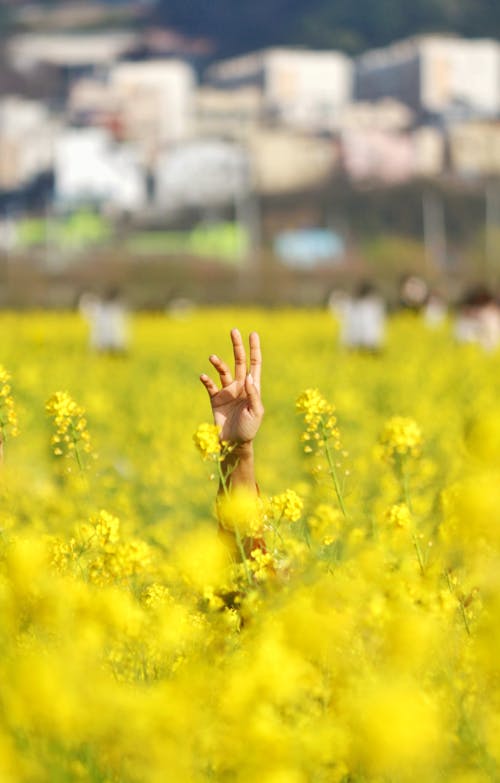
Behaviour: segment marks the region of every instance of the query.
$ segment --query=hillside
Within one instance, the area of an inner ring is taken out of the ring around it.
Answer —
[[[456,32],[471,37],[500,37],[500,4],[494,0],[419,0],[408,3],[403,0],[314,0],[254,0],[250,3],[239,2],[236,9],[234,0],[159,0],[154,15],[157,20],[180,29],[184,32],[213,38],[217,43],[219,56],[229,55],[273,44],[291,44],[322,48],[338,48],[352,54],[377,46],[384,45],[393,40],[418,33],[438,31]]]
[[[174,28],[187,35],[208,38],[214,42],[215,57],[224,57],[271,45],[292,45],[316,48],[336,48],[352,54],[418,33],[433,32],[459,33],[468,37],[500,37],[500,3],[492,0],[415,0],[411,4],[401,0],[289,0],[154,0],[91,0],[90,4],[77,0],[41,0],[28,6],[18,0],[0,0],[0,31],[4,34],[10,30],[35,26],[66,27],[71,18],[78,19],[78,30],[84,27],[103,28],[115,24],[122,26],[160,24]]]

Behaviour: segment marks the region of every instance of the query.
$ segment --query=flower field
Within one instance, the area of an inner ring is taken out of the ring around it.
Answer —
[[[379,356],[349,354],[337,346],[335,325],[327,313],[316,311],[204,310],[178,321],[163,315],[135,317],[129,356],[96,356],[88,350],[85,324],[75,315],[0,313],[0,430],[4,442],[0,478],[0,775],[1,783],[202,783],[443,783],[486,783],[500,778],[500,355],[454,344],[449,325],[430,330],[416,316],[398,315],[390,323],[386,350]],[[216,503],[219,461],[206,393],[198,379],[213,352],[230,361],[229,329],[260,333],[264,359],[262,397],[267,412],[255,446],[260,498],[230,497],[219,509],[220,524],[242,536],[261,536],[266,546],[234,558],[217,531]]]

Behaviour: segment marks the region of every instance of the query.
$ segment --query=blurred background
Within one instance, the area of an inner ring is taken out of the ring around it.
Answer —
[[[0,1],[0,307],[73,307],[84,292],[120,291],[132,308],[157,310],[189,304],[325,305],[332,290],[352,290],[364,280],[373,280],[388,302],[396,302],[403,275],[419,275],[448,302],[458,302],[473,283],[497,291],[500,264],[500,8],[487,0],[414,0],[410,6],[400,0],[256,0],[238,5],[227,0],[96,0]]]

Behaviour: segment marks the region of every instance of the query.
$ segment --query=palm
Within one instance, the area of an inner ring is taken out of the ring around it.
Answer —
[[[249,408],[249,401],[243,384],[235,381],[228,386],[220,390],[211,400],[214,421],[220,430],[222,440],[237,443],[253,440],[257,432],[260,422]]]
[[[260,398],[260,381],[261,359],[259,338],[255,332],[250,335],[250,362],[251,376],[247,376],[246,356],[240,333],[232,329],[231,336],[235,361],[234,378],[226,364],[215,355],[210,356],[210,361],[218,371],[222,388],[218,387],[207,375],[202,375],[201,379],[209,394],[215,423],[219,426],[221,439],[239,444],[253,440],[259,428],[262,418],[263,410]]]

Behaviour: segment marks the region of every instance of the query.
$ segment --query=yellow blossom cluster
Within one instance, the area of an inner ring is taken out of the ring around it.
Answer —
[[[23,436],[10,444],[0,480],[0,781],[7,783],[164,783],[421,783],[496,783],[500,778],[499,728],[500,696],[500,475],[497,431],[500,418],[500,354],[455,344],[447,323],[433,331],[416,317],[391,317],[384,352],[379,356],[352,355],[324,339],[333,333],[329,314],[321,312],[208,310],[181,320],[146,315],[135,318],[135,347],[123,361],[87,352],[85,329],[75,314],[0,314],[3,364],[12,370],[23,411]],[[201,355],[210,353],[234,323],[260,332],[266,360],[265,404],[269,415],[255,442],[256,470],[262,497],[228,494],[225,518],[190,435],[207,414],[206,392],[192,383]],[[89,415],[101,459],[88,467],[86,482],[63,483],[49,454],[43,404],[54,388],[71,388]],[[336,452],[329,438],[305,460],[293,402],[313,379],[321,391],[304,397],[327,423],[335,401],[349,453],[350,481],[338,480],[344,511],[335,496]],[[379,433],[402,410],[426,436],[406,437],[403,451],[381,461]],[[239,531],[246,561],[231,544]],[[307,463],[327,465],[314,480]],[[173,376],[165,393],[165,369]]]
[[[302,514],[304,505],[303,501],[294,489],[287,489],[286,491],[274,496],[270,500],[270,506],[271,512],[275,519],[279,520],[283,519],[291,522],[295,522],[299,520]]]
[[[235,531],[236,530],[245,535],[253,536],[257,536],[262,533],[263,525],[263,506],[261,500],[254,492],[248,491],[242,486],[231,493],[221,493],[217,499],[217,512],[218,518],[222,526],[227,530]]]
[[[70,457],[74,455],[81,466],[81,453],[90,454],[92,450],[83,406],[78,405],[66,391],[57,391],[47,401],[45,407],[47,414],[53,419],[55,431],[52,437],[51,442],[55,455]]]
[[[204,459],[209,460],[219,459],[222,451],[222,445],[219,436],[219,429],[215,424],[203,423],[199,425],[193,436],[194,443]]]
[[[411,522],[411,513],[406,503],[393,504],[386,512],[385,517],[388,524],[393,527],[403,529],[409,529]]]
[[[304,415],[306,429],[300,438],[305,444],[304,449],[306,453],[312,452],[315,447],[323,446],[327,440],[332,440],[335,450],[341,450],[340,434],[337,425],[334,406],[326,400],[317,388],[308,388],[296,399],[296,410]]]
[[[10,373],[0,364],[0,443],[5,440],[7,432],[14,437],[18,434],[18,420],[14,400],[12,396],[10,383],[11,379]]]
[[[389,460],[409,456],[417,457],[421,454],[422,440],[422,434],[419,425],[412,418],[400,416],[392,416],[385,424],[380,437],[384,457]]]
[[[99,585],[120,583],[148,569],[151,563],[152,556],[150,548],[144,541],[131,538],[122,541],[119,530],[120,526],[119,519],[102,509],[98,514],[92,517],[89,522],[78,526],[73,537],[68,540],[56,538],[51,541],[51,564],[60,573],[66,573],[77,570],[80,574],[84,573],[89,581]]]

